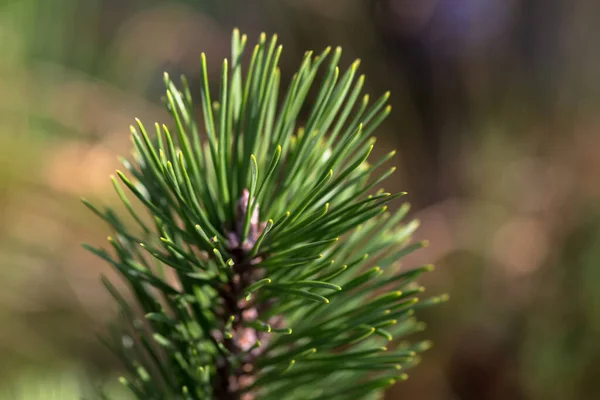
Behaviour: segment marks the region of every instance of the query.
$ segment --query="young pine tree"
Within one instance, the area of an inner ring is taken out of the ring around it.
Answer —
[[[109,224],[114,234],[108,238],[111,251],[84,246],[111,264],[130,287],[131,296],[122,295],[107,279],[102,280],[119,305],[127,327],[113,328],[114,339],[106,342],[123,361],[128,374],[120,380],[140,399],[332,399],[376,399],[386,387],[407,377],[405,371],[417,363],[419,353],[429,347],[429,342],[392,344],[394,340],[423,329],[414,317],[415,310],[441,301],[444,297],[419,300],[423,288],[415,284],[416,277],[433,268],[428,265],[398,272],[394,263],[426,243],[410,243],[418,222],[400,223],[409,210],[406,203],[391,215],[385,205],[403,195],[374,191],[395,169],[380,169],[395,152],[371,163],[366,162],[375,141],[370,135],[390,112],[388,92],[373,102],[361,92],[365,76],[357,76],[358,60],[342,73],[338,67],[341,49],[307,52],[286,91],[280,91],[280,72],[277,65],[282,48],[263,34],[253,49],[248,67],[240,65],[247,37],[233,31],[231,61],[224,60],[218,97],[209,91],[205,55],[201,55],[201,92],[202,128],[195,122],[192,95],[184,77],[178,86],[165,74],[166,106],[173,120],[172,126],[155,124],[153,135],[139,121],[130,129],[134,146],[133,162],[123,161],[126,173],[118,171],[112,182],[131,219],[128,224],[111,209],[101,211],[84,200],[85,204]],[[142,207],[133,207],[123,187],[141,203]],[[301,111],[307,116],[303,127],[298,122]],[[315,100],[305,100],[312,88]]]

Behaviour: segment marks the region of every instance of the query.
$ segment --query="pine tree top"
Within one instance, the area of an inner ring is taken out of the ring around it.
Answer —
[[[132,161],[123,161],[126,172],[118,171],[112,182],[130,218],[124,219],[111,209],[100,210],[84,200],[85,204],[109,224],[115,235],[108,238],[111,250],[84,246],[110,263],[128,283],[132,296],[123,295],[106,279],[102,280],[119,304],[126,326],[115,327],[107,345],[122,359],[128,374],[121,379],[139,399],[375,399],[382,389],[407,377],[405,371],[417,363],[419,353],[431,346],[427,341],[397,344],[394,340],[424,329],[414,316],[416,309],[445,300],[445,296],[419,300],[423,288],[414,283],[420,274],[433,268],[429,265],[398,271],[396,261],[427,244],[410,240],[418,222],[401,223],[410,208],[404,203],[394,214],[385,210],[388,203],[404,195],[374,191],[395,169],[382,166],[394,156],[394,151],[371,163],[367,162],[375,141],[370,135],[390,113],[389,92],[372,102],[362,91],[365,75],[357,76],[358,60],[342,73],[338,65],[342,49],[306,52],[286,91],[281,91],[278,62],[282,49],[275,36],[261,35],[246,68],[241,62],[248,38],[233,30],[231,61],[223,61],[219,94],[213,98],[209,90],[205,55],[200,56],[202,128],[195,121],[191,90],[183,76],[178,87],[165,73],[165,104],[173,119],[173,126],[155,124],[152,136],[138,119],[130,129],[134,148]],[[308,104],[307,97],[312,90],[316,98]],[[132,194],[139,206],[129,202]],[[299,115],[308,115],[301,125]]]

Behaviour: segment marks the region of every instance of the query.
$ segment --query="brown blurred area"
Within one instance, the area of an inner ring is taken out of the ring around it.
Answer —
[[[430,293],[450,292],[451,302],[421,313],[429,328],[423,334],[436,343],[409,378],[388,392],[388,399],[451,400],[544,399],[600,399],[600,249],[600,53],[595,39],[600,35],[600,2],[593,0],[341,0],[171,1],[111,0],[3,0],[0,11],[0,389],[31,369],[45,376],[70,371],[106,378],[118,373],[119,365],[95,339],[116,310],[99,281],[99,274],[112,275],[106,266],[80,248],[79,242],[100,243],[108,230],[78,202],[82,196],[101,204],[117,204],[108,176],[119,167],[117,156],[129,154],[128,127],[136,116],[148,123],[167,120],[160,104],[163,71],[186,75],[197,90],[200,51],[208,53],[211,85],[218,86],[219,62],[228,55],[231,29],[237,26],[254,41],[261,32],[278,33],[284,48],[281,64],[283,79],[288,81],[304,51],[341,44],[344,64],[361,57],[367,92],[377,95],[391,89],[394,113],[377,132],[379,153],[395,148],[399,173],[386,184],[388,190],[408,190],[414,216],[423,222],[419,235],[432,243],[407,263],[434,262],[438,269],[423,282]]]

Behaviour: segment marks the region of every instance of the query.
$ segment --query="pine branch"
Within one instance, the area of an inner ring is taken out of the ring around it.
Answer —
[[[394,155],[393,151],[371,164],[367,163],[374,141],[369,136],[391,111],[387,92],[371,105],[368,94],[361,97],[364,76],[357,77],[358,60],[342,73],[338,65],[342,49],[326,50],[316,56],[307,51],[284,96],[279,94],[280,74],[277,65],[281,52],[276,35],[268,40],[263,33],[254,49],[247,70],[240,65],[247,38],[233,31],[231,63],[224,60],[219,95],[210,94],[205,55],[201,55],[201,104],[205,136],[195,122],[191,92],[184,77],[178,86],[165,74],[165,104],[173,119],[173,127],[155,125],[155,135],[150,135],[139,120],[130,128],[134,149],[132,162],[123,161],[126,172],[118,171],[112,182],[132,221],[126,222],[111,209],[100,210],[84,200],[84,204],[109,224],[114,234],[109,239],[110,251],[84,246],[111,264],[127,283],[133,296],[123,295],[105,279],[105,285],[118,303],[129,328],[117,327],[107,345],[121,358],[129,374],[120,380],[140,399],[323,399],[369,399],[394,382],[406,379],[405,371],[418,362],[418,353],[429,348],[429,341],[396,345],[391,341],[424,329],[413,315],[416,309],[446,300],[445,296],[419,301],[423,289],[414,282],[430,265],[396,273],[395,262],[426,244],[410,242],[418,223],[399,224],[409,209],[403,205],[394,215],[386,212],[387,204],[401,195],[369,191],[393,173],[393,168],[380,172],[380,167]],[[316,89],[316,98],[310,105],[306,101],[309,92]],[[304,127],[298,124],[301,111],[308,114]],[[317,87],[315,81],[324,66],[325,72]]]

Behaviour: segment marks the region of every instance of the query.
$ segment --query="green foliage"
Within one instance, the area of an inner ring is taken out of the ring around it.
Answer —
[[[205,137],[194,121],[192,95],[184,77],[178,89],[167,74],[165,104],[174,120],[173,127],[155,125],[156,134],[151,136],[139,120],[131,130],[134,147],[133,162],[122,161],[128,174],[118,171],[112,183],[136,226],[135,232],[110,208],[103,211],[83,202],[111,226],[115,235],[108,238],[112,251],[85,246],[111,264],[127,282],[136,302],[132,303],[104,278],[105,284],[118,303],[130,329],[114,328],[114,341],[106,341],[127,367],[128,376],[121,379],[140,399],[374,399],[382,389],[406,378],[405,371],[418,361],[418,353],[430,347],[428,341],[385,348],[392,340],[423,329],[413,315],[417,308],[440,302],[444,297],[418,301],[422,290],[414,280],[431,266],[395,273],[394,262],[426,244],[410,242],[418,223],[399,224],[408,211],[407,203],[392,215],[386,212],[386,204],[402,195],[370,191],[394,171],[379,168],[394,155],[393,151],[372,164],[366,163],[375,141],[369,136],[390,112],[388,92],[370,105],[369,96],[361,94],[365,76],[357,76],[358,60],[342,73],[338,67],[342,49],[306,53],[285,94],[280,97],[280,73],[277,65],[282,49],[275,36],[268,40],[263,34],[252,52],[249,66],[243,70],[241,62],[247,39],[233,31],[231,62],[224,60],[218,97],[209,92],[205,55],[201,57],[201,105]],[[141,203],[150,217],[141,214],[129,200],[122,185]],[[326,70],[317,87],[313,85],[321,66]],[[304,126],[297,124],[302,111],[307,115]],[[315,100],[306,101],[313,87]]]
[[[34,369],[19,372],[18,376],[8,382],[3,382],[0,386],[0,399],[5,400],[76,400],[91,399],[92,394],[98,390],[85,378],[81,374],[69,370],[56,373],[50,373]],[[115,384],[110,384],[103,388],[106,397],[113,399],[128,400],[133,398],[128,390],[115,382]]]

